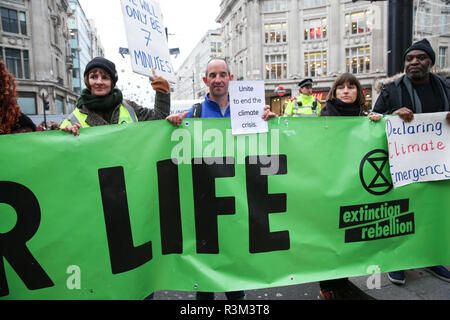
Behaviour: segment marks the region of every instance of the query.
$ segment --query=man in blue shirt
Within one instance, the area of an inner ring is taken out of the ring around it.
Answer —
[[[201,107],[201,115],[195,117],[204,118],[230,118],[229,96],[228,92],[229,82],[234,79],[234,75],[230,73],[226,60],[219,58],[213,58],[207,65],[207,70],[203,81],[208,88],[209,86],[209,92],[206,96]],[[170,121],[173,125],[179,126],[184,118],[193,118],[193,107],[191,110],[181,114],[174,114],[167,117],[166,119]],[[264,110],[263,119],[267,121],[269,119],[276,116],[276,114],[270,111],[270,107],[266,106]]]
[[[200,107],[195,105],[191,110],[181,114],[174,114],[167,117],[166,119],[176,126],[179,126],[182,122],[184,118],[230,118],[229,93],[228,94],[229,83],[235,77],[230,72],[226,60],[219,58],[213,58],[207,65],[207,70],[203,80],[206,86],[209,87],[209,91]],[[241,300],[245,298],[245,291],[234,291],[232,292],[226,292],[225,294],[229,300]],[[206,292],[197,292],[196,296],[197,300],[210,300],[214,299],[214,293]],[[269,119],[276,116],[276,114],[270,111],[270,106],[265,106],[264,112],[262,118],[267,121]]]

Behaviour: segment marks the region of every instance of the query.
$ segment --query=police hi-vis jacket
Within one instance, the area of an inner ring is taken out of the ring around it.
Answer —
[[[299,96],[291,99],[290,100],[285,110],[284,116],[290,117],[313,116],[319,116],[321,111],[322,107],[319,101],[312,95],[308,95],[300,94]]]

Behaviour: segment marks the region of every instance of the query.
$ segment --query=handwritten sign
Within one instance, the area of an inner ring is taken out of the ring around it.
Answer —
[[[232,127],[232,135],[259,133],[268,133],[268,127],[267,122],[262,119],[265,105],[265,96],[264,81],[232,81],[229,86],[230,102],[230,112]]]
[[[450,125],[445,121],[446,112],[441,113],[417,114],[412,122],[406,123],[398,117],[389,117],[386,121],[386,132],[388,140],[389,150],[389,158],[392,180],[395,188],[417,182],[443,180],[450,179]]]
[[[121,4],[131,60],[133,71],[146,76],[152,76],[152,68],[156,71],[157,75],[161,76],[171,82],[175,82],[174,71],[171,62],[163,19],[161,10],[158,2],[153,0],[121,0]]]

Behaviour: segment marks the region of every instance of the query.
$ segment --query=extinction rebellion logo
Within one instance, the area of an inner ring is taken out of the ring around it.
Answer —
[[[409,199],[396,200],[345,206],[340,207],[340,211],[339,228],[345,230],[345,243],[377,240],[411,234],[415,233],[414,213],[409,211]],[[360,166],[360,177],[362,185],[366,191],[374,195],[380,196],[386,194],[391,191],[393,186],[390,174],[388,156],[387,152],[383,150],[374,150],[367,154],[363,159]]]

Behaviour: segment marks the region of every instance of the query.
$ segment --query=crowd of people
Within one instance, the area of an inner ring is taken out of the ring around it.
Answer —
[[[152,87],[156,93],[154,109],[144,108],[131,101],[124,100],[122,93],[116,86],[118,76],[114,63],[102,57],[97,57],[89,62],[84,72],[84,82],[86,86],[79,98],[75,109],[68,118],[60,124],[43,122],[37,127],[29,117],[22,113],[17,101],[17,84],[14,77],[6,68],[4,62],[0,60],[0,135],[53,130],[61,130],[76,136],[80,134],[80,128],[166,119],[175,126],[179,126],[185,118],[230,118],[230,111],[228,84],[234,79],[226,59],[214,58],[208,62],[203,80],[209,91],[202,103],[193,106],[191,110],[181,114],[170,114],[170,86],[168,81],[154,73],[149,79]],[[431,69],[435,62],[435,54],[428,40],[424,39],[413,44],[404,54],[405,74],[398,78],[384,84],[379,97],[370,113],[365,108],[365,96],[360,83],[354,74],[346,73],[340,75],[335,81],[327,97],[327,101],[324,107],[312,95],[313,80],[309,78],[299,82],[300,95],[291,99],[283,116],[288,117],[317,116],[325,117],[366,116],[372,121],[377,121],[387,114],[396,114],[406,122],[412,121],[415,114],[447,111],[446,120],[450,126],[450,81],[433,73]],[[338,299],[374,299],[352,284],[348,278],[320,281],[320,297],[325,300]],[[450,282],[450,273],[444,266],[433,266],[425,269],[444,281]],[[400,285],[405,283],[405,271],[397,271],[388,273],[389,280]],[[236,300],[245,298],[245,291],[226,292],[227,299]],[[265,121],[278,116],[270,110],[270,106],[265,106],[262,117]],[[214,299],[214,293],[197,292],[197,300]]]

